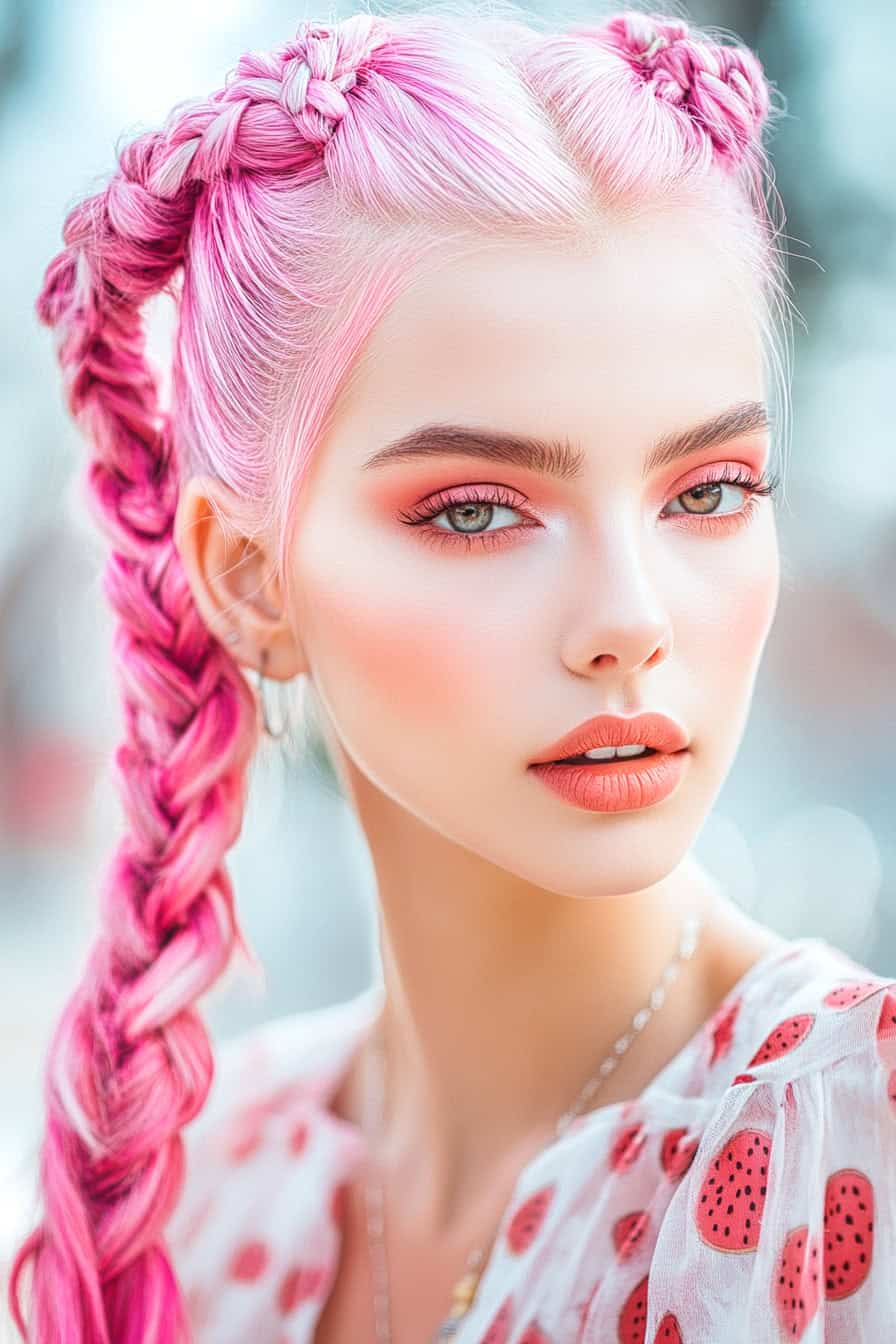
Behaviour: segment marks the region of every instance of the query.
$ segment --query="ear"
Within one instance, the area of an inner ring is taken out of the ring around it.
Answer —
[[[287,680],[309,669],[301,644],[292,628],[276,569],[276,557],[261,539],[248,537],[240,528],[242,512],[239,498],[224,483],[208,477],[194,476],[182,486],[174,524],[174,537],[199,613],[210,631],[241,664],[260,670],[262,649],[267,651],[266,675],[278,680]],[[231,629],[239,633],[239,640],[229,644],[224,638]]]

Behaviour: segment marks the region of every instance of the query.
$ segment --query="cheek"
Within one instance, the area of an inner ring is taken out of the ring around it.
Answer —
[[[715,662],[720,683],[737,684],[747,693],[752,687],[775,614],[779,591],[779,568],[776,553],[746,578],[743,569],[733,576],[720,599],[721,619],[714,632],[708,633],[706,637],[714,652],[709,662]]]
[[[306,648],[315,676],[339,723],[361,725],[375,716],[380,729],[407,731],[409,725],[455,728],[475,716],[476,703],[486,705],[490,684],[507,655],[506,633],[496,628],[482,608],[459,609],[456,597],[449,607],[420,592],[420,582],[405,587],[398,572],[389,580],[382,574],[375,587],[358,579],[354,584],[321,578],[307,589],[307,610],[297,616],[297,628],[305,632]]]
[[[737,652],[748,658],[751,650],[755,650],[757,659],[761,653],[773,622],[780,590],[780,565],[776,539],[772,536],[770,544],[763,557],[764,563],[744,585],[740,598],[738,616],[732,635]]]
[[[777,578],[770,576],[765,583],[751,585],[742,598],[737,623],[732,633],[736,651],[745,656],[753,649],[760,651],[766,640],[774,614],[777,601],[778,587]]]

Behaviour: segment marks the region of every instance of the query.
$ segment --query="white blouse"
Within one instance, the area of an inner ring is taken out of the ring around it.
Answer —
[[[896,1337],[896,980],[878,976],[820,938],[800,938],[775,947],[751,967],[712,1016],[637,1097],[589,1110],[522,1168],[471,1305],[454,1338],[455,1344],[731,1344],[880,1344]],[[366,1151],[363,1133],[327,1109],[353,1051],[380,1011],[383,989],[376,983],[346,1003],[271,1020],[222,1046],[206,1107],[184,1131],[186,1180],[166,1234],[187,1304],[196,1344],[310,1344],[338,1266],[345,1187]]]

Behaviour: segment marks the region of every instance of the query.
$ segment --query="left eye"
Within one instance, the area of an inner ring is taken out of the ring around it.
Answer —
[[[713,514],[716,510],[719,499],[726,485],[737,486],[742,490],[749,488],[754,491],[759,483],[751,480],[737,481],[729,479],[723,479],[703,482],[693,486],[673,498],[672,503],[690,498],[696,502],[696,507],[692,509],[683,509],[682,512],[696,516]]]

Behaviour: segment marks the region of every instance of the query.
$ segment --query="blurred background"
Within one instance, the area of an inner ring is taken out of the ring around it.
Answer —
[[[878,972],[896,975],[896,712],[896,478],[890,396],[895,378],[896,124],[891,67],[896,43],[896,8],[890,0],[855,0],[845,17],[841,0],[696,0],[674,12],[735,33],[752,46],[788,104],[770,147],[786,215],[794,298],[806,326],[796,325],[792,448],[778,512],[783,587],[743,744],[695,852],[744,909],[786,936],[821,936]],[[278,0],[79,0],[0,0],[0,168],[3,292],[0,379],[0,687],[0,1270],[30,1223],[42,1114],[42,1064],[49,1033],[77,978],[96,928],[98,880],[121,830],[109,763],[121,726],[110,654],[111,624],[99,586],[105,551],[76,501],[84,445],[65,413],[51,335],[36,322],[33,305],[68,209],[113,171],[116,141],[160,124],[175,101],[219,87],[241,51],[278,44],[306,17],[342,16],[356,6],[299,10]],[[350,997],[374,975],[374,883],[364,841],[319,749],[299,763],[265,741],[253,767],[245,826],[229,860],[243,926],[264,972],[229,974],[203,1001],[213,1036],[223,1039],[265,1018]],[[150,319],[150,352],[163,365],[168,316]],[[5,1316],[4,1275],[0,1338],[14,1338]]]

